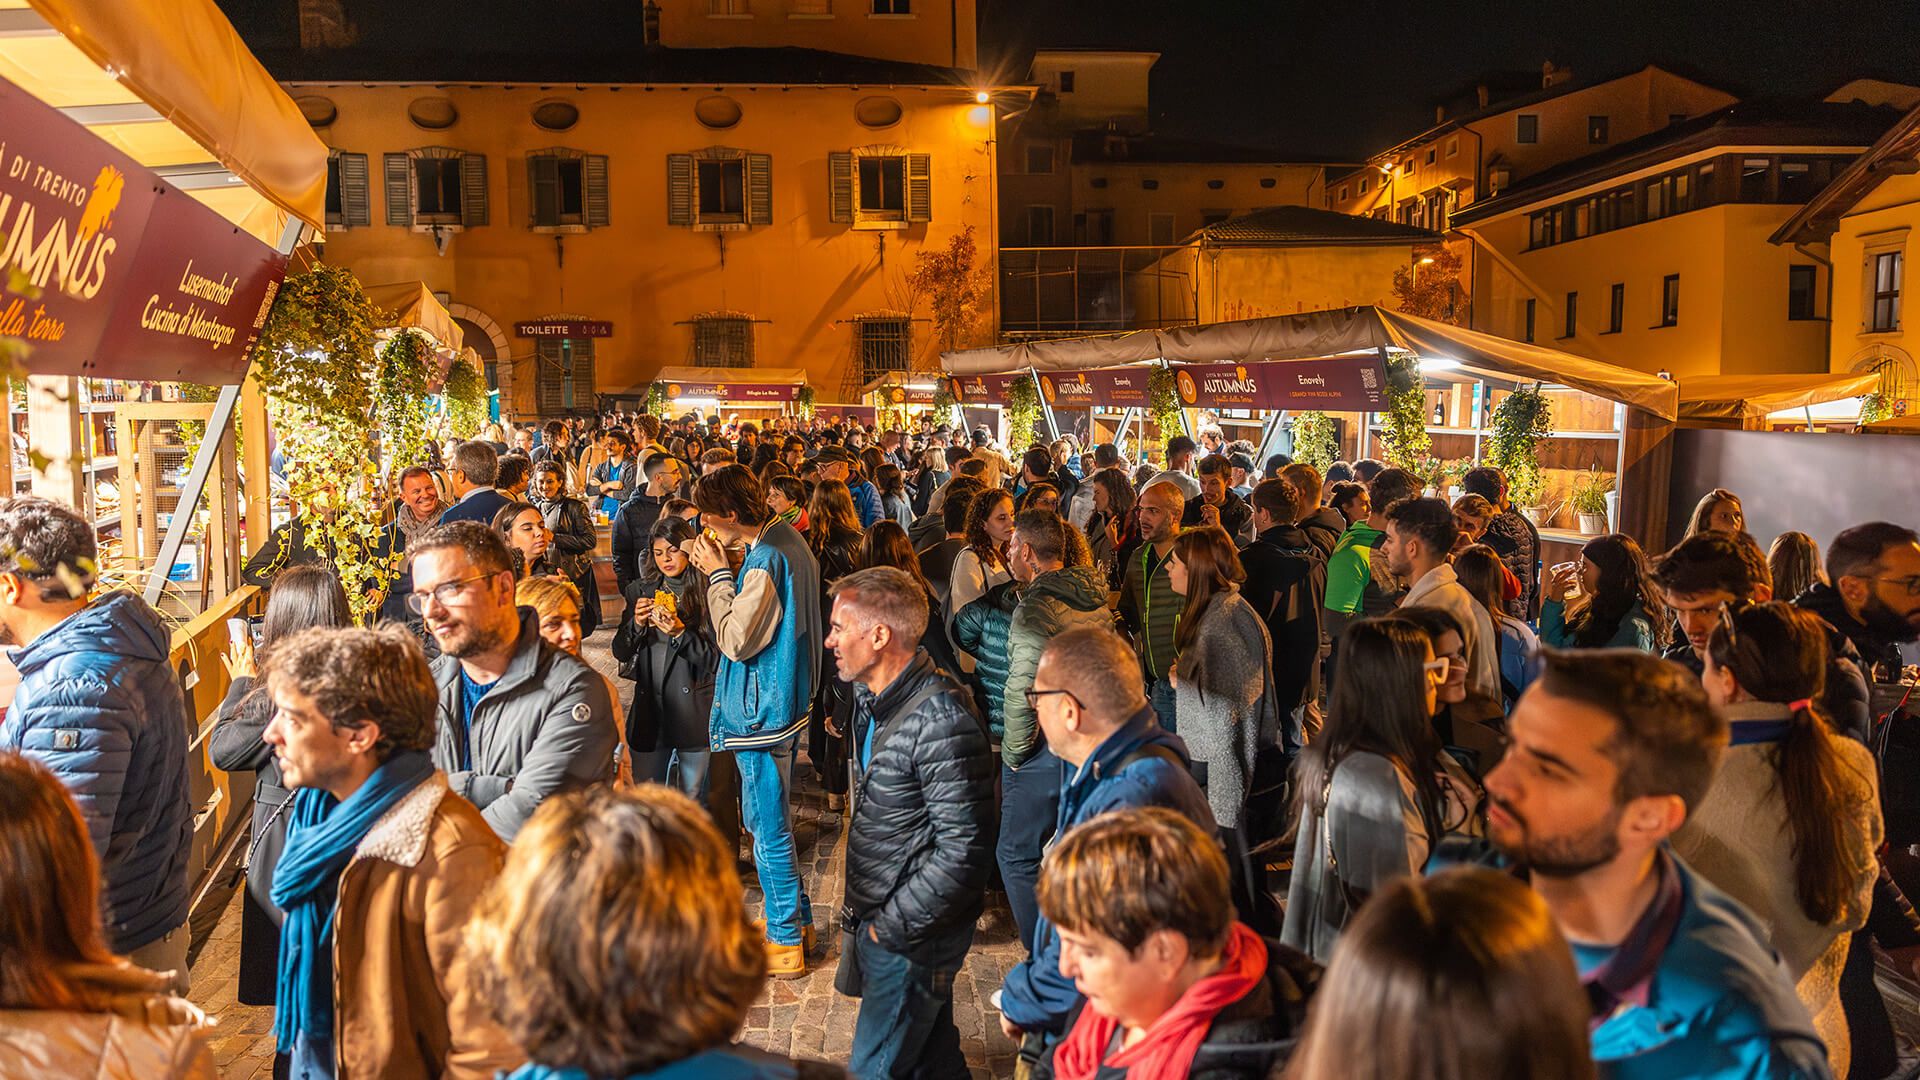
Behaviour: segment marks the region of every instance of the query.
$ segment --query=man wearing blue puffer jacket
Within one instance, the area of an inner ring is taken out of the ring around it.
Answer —
[[[151,970],[172,973],[179,994],[187,990],[188,871],[193,839],[187,760],[190,725],[181,684],[169,666],[170,634],[159,616],[136,595],[116,592],[89,600],[97,570],[97,546],[91,525],[72,509],[44,499],[26,497],[0,500],[0,630],[4,630],[21,681],[0,728],[0,748],[35,759],[57,774],[75,798],[100,861],[105,927],[112,950]]]
[[[790,803],[794,754],[799,733],[805,728],[823,653],[818,566],[804,538],[787,523],[770,517],[761,486],[746,467],[734,463],[700,478],[693,495],[707,531],[682,545],[696,567],[709,577],[707,599],[716,641],[721,653],[710,725],[712,750],[733,752],[741,787],[742,827],[753,835],[754,860],[764,893],[770,974],[779,979],[806,975],[806,948],[813,935],[812,912],[801,878],[793,837]],[[746,547],[737,568],[730,560],[728,548]]]
[[[1030,688],[1022,695],[1035,714],[1049,746],[1064,764],[1054,836],[1111,809],[1157,806],[1180,812],[1212,836],[1217,829],[1207,798],[1190,771],[1190,757],[1182,740],[1159,726],[1139,679],[1115,677],[1138,670],[1134,652],[1117,634],[1104,628],[1080,627],[1053,636],[1041,656]],[[1041,916],[1034,927],[1032,955],[1009,972],[997,999],[1003,1031],[1016,1043],[1028,1040],[1022,1054],[1035,1053],[1061,1036],[1080,997],[1073,979],[1060,973],[1060,937],[1050,922]]]

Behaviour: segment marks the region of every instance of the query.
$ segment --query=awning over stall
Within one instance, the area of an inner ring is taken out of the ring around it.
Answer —
[[[942,367],[948,373],[965,375],[1019,371],[1058,372],[1102,368],[1162,359],[1179,363],[1229,363],[1333,357],[1385,349],[1413,352],[1430,365],[1442,365],[1463,375],[1508,381],[1555,383],[1642,409],[1670,422],[1678,416],[1677,386],[1654,376],[1562,352],[1376,307],[1344,309],[1090,337],[1021,343],[1007,346],[942,353]]]
[[[1881,377],[1877,372],[1847,374],[1823,373],[1801,374],[1729,375],[1682,378],[1679,384],[1679,419],[1686,421],[1758,419],[1777,412],[1868,395],[1879,389]]]
[[[444,353],[459,354],[464,346],[464,333],[425,283],[415,281],[378,285],[363,286],[363,292],[373,306],[385,312],[389,319],[381,325],[382,330],[415,329],[431,338]]]
[[[287,214],[322,229],[328,152],[293,102],[254,57],[213,0],[168,0],[164,3],[86,0],[0,0],[0,76],[90,129],[96,136],[164,177],[268,245],[278,245]]]
[[[669,399],[699,398],[722,402],[754,403],[759,402],[776,403],[794,400],[800,387],[807,384],[807,371],[797,368],[748,368],[671,366],[662,368],[652,382],[663,385]]]

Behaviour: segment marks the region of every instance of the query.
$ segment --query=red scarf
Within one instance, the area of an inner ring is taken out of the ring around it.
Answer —
[[[1187,1076],[1217,1013],[1242,998],[1267,976],[1268,951],[1265,942],[1244,924],[1237,921],[1231,926],[1219,971],[1196,982],[1148,1029],[1141,1041],[1120,1050],[1104,1063],[1107,1067],[1124,1069],[1131,1080],[1153,1080]],[[1054,1074],[1061,1080],[1094,1080],[1120,1021],[1085,1007],[1073,1029],[1054,1051]]]

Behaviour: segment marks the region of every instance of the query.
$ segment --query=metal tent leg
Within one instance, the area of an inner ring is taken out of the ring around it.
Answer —
[[[187,535],[220,451],[224,436],[236,410],[241,388],[237,383],[221,388],[203,438],[197,448],[191,469],[184,483],[154,564],[155,573],[150,576],[143,597],[150,604],[157,606],[168,582],[171,570]]]

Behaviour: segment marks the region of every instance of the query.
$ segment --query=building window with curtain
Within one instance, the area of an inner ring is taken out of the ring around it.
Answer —
[[[1872,303],[1869,330],[1876,333],[1893,332],[1899,330],[1903,268],[1903,255],[1900,251],[1879,252],[1873,256]]]
[[[1669,327],[1677,325],[1679,302],[1680,275],[1674,274],[1664,276],[1662,286],[1660,327]]]
[[[1619,333],[1623,330],[1624,318],[1624,306],[1626,290],[1624,283],[1614,283],[1610,289],[1610,301],[1608,333]]]

